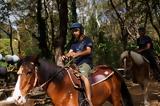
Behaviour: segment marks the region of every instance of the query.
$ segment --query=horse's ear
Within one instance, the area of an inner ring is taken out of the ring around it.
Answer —
[[[17,68],[19,68],[23,62],[23,60],[25,57],[26,56],[19,55],[19,61],[17,63]]]
[[[39,65],[39,57],[40,59],[39,55],[32,55],[32,60],[33,58],[32,62],[33,60],[34,64]]]

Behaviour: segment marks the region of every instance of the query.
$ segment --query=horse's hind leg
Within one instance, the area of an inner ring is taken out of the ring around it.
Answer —
[[[122,106],[122,98],[120,88],[121,87],[117,85],[119,84],[115,85],[113,83],[112,87],[113,86],[111,95],[111,99],[113,106]],[[118,82],[113,82],[116,83]]]
[[[122,99],[120,93],[121,92],[117,92],[113,91],[112,96],[112,102],[113,106],[122,106]]]

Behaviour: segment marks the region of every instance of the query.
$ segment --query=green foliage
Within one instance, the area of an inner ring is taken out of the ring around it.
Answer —
[[[120,41],[115,41],[112,39],[106,39],[108,38],[104,39],[104,42],[98,43],[98,44],[94,46],[94,64],[105,64],[115,67],[119,67],[119,61],[120,57],[119,57],[123,49],[122,48],[122,43],[121,45]]]
[[[37,55],[40,53],[40,49],[39,48],[35,46],[30,46],[32,47],[26,48],[24,52],[26,52],[23,54],[28,55],[34,55],[32,54]]]
[[[89,33],[86,35],[93,36],[97,35],[98,31],[98,27],[95,16],[92,14],[90,17],[89,22],[88,20],[88,25],[86,27],[86,31]]]
[[[159,57],[160,55],[160,40],[159,42],[158,40],[154,42],[154,46],[155,52]]]
[[[38,45],[38,41],[35,39],[31,37],[32,36],[28,34],[24,34],[23,37],[22,36],[20,43],[21,43],[20,47],[21,45],[21,49],[22,55],[26,56],[27,55],[33,55],[34,54],[35,55],[40,53],[40,50]]]
[[[9,45],[9,39],[0,39],[0,53],[3,54],[10,54],[11,53]]]
[[[11,54],[10,41],[10,40],[6,38],[4,39],[0,39],[0,53],[4,55],[9,54]],[[13,40],[13,45],[12,43],[14,51],[16,54],[18,50],[17,49],[17,41],[15,40]]]
[[[0,61],[0,67],[7,67],[7,63],[3,61]]]
[[[137,47],[137,43],[133,41],[134,42],[129,42],[127,46],[127,50],[133,50],[134,51]]]

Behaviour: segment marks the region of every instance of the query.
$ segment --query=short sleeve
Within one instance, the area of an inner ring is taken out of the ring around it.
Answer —
[[[86,47],[91,47],[92,48],[93,47],[93,43],[91,39],[89,38],[87,38],[86,43]]]
[[[72,44],[70,49],[74,51],[76,50],[75,44]]]
[[[146,41],[147,43],[151,43],[152,41],[152,39],[148,36],[146,36]]]

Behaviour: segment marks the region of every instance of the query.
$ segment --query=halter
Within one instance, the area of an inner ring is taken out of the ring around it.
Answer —
[[[35,75],[33,87],[35,87],[37,83],[38,79],[38,73],[37,75],[38,68],[39,67],[35,66]],[[23,73],[20,71],[18,71],[17,74],[20,75],[25,75],[25,73]],[[33,64],[35,63],[31,62],[32,65],[35,65]]]

